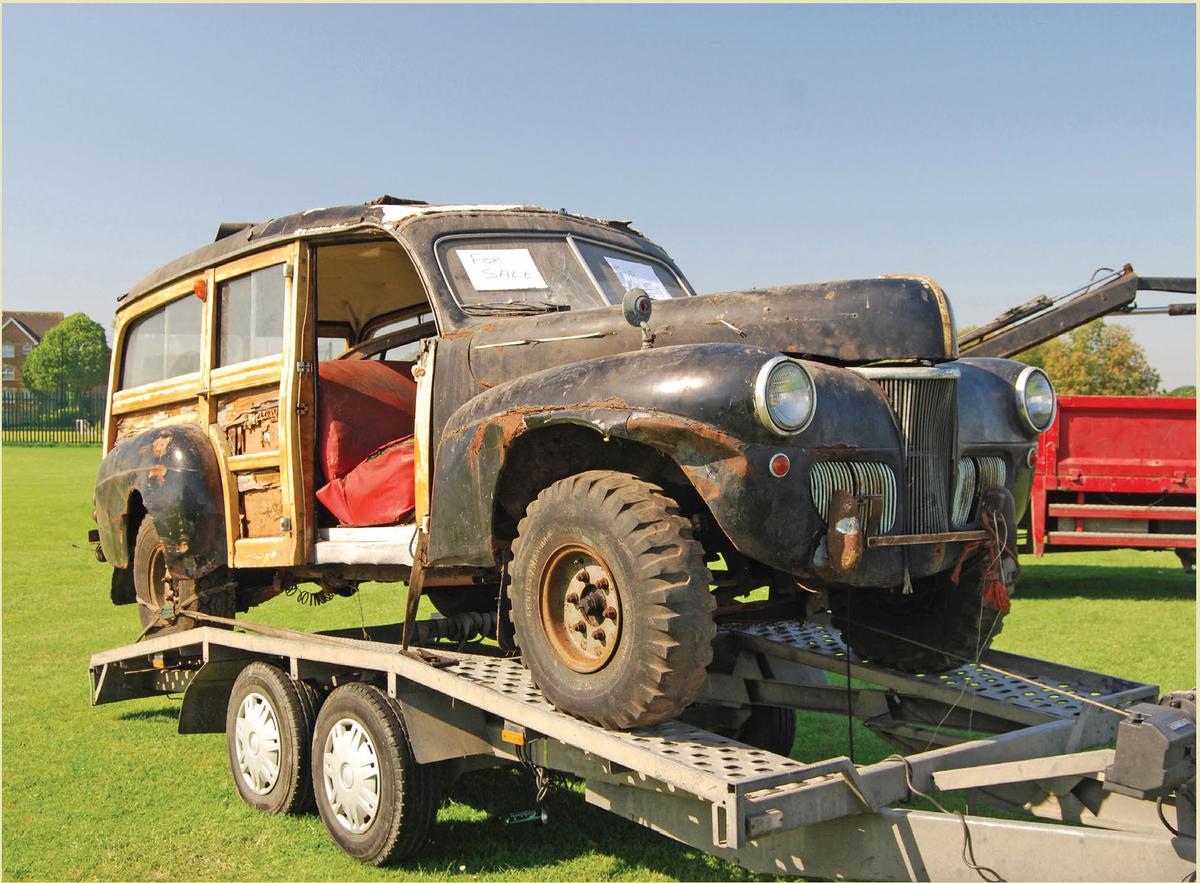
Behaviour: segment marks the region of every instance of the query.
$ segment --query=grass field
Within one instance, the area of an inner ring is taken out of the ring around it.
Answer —
[[[86,669],[91,653],[131,641],[138,633],[134,608],[112,606],[108,599],[108,568],[96,562],[86,541],[98,449],[3,449],[3,879],[341,880],[346,879],[686,879],[744,879],[751,875],[585,805],[578,790],[556,790],[549,799],[550,827],[506,827],[504,815],[533,805],[532,781],[524,771],[492,771],[463,778],[450,793],[425,853],[405,868],[369,869],[343,856],[330,842],[318,817],[270,818],[243,805],[230,784],[223,735],[176,736],[177,700],[165,698],[89,708]],[[1026,577],[997,647],[1178,689],[1195,685],[1195,582],[1169,553],[1117,552],[1026,560]],[[281,597],[254,611],[252,618],[302,629],[399,620],[403,592],[372,585],[353,598],[313,610]],[[847,752],[845,720],[805,714],[792,755],[806,761]],[[856,725],[856,761],[870,762],[892,753],[888,745]]]

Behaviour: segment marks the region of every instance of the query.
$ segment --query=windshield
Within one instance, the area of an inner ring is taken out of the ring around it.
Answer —
[[[655,300],[689,296],[670,269],[652,257],[569,236],[520,236],[450,237],[437,244],[438,260],[460,304],[470,313],[479,310],[504,311],[510,304],[514,312],[592,308],[620,303],[628,288],[643,288]]]

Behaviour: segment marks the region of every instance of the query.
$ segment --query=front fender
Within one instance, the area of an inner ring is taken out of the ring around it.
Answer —
[[[583,425],[606,437],[626,438],[662,451],[681,467],[734,545],[749,556],[786,569],[796,569],[823,528],[809,500],[807,473],[812,460],[857,454],[899,466],[900,438],[885,401],[875,386],[846,370],[806,362],[818,387],[817,414],[800,436],[781,437],[764,428],[753,410],[753,385],[758,370],[778,353],[763,348],[730,344],[678,346],[620,354],[543,371],[494,387],[460,407],[448,420],[436,455],[433,482],[429,560],[434,565],[495,566],[493,531],[496,491],[509,449],[525,433],[553,425]],[[780,450],[788,452],[796,467],[785,482],[769,476],[766,463]]]
[[[116,568],[129,568],[132,541],[130,519],[133,496],[138,494],[147,513],[152,516],[163,543],[167,566],[172,573],[196,580],[227,562],[224,503],[218,461],[207,436],[198,426],[182,425],[148,430],[119,443],[102,459],[95,491],[96,515],[104,558]]]

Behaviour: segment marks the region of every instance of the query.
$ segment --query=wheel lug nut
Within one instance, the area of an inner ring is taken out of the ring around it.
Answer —
[[[574,626],[574,630],[580,633],[586,633],[587,629],[586,623],[582,621],[578,621]]]
[[[595,586],[602,591],[607,591],[609,587],[609,583],[607,578],[602,577],[595,582]]]
[[[568,604],[576,605],[579,603],[580,597],[577,592],[571,591],[566,595],[565,600]]]
[[[611,620],[615,620],[617,616],[617,612],[616,608],[612,606],[605,607],[603,614],[604,618]]]
[[[595,640],[601,643],[605,643],[606,639],[606,635],[602,628],[598,628],[593,631],[592,636]]]
[[[590,575],[586,569],[581,569],[575,576],[576,580],[586,584],[590,582]]]

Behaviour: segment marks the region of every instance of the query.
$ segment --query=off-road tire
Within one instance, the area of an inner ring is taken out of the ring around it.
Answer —
[[[226,720],[227,751],[234,782],[240,797],[251,806],[271,814],[297,814],[311,809],[313,801],[310,756],[314,726],[319,706],[319,694],[312,686],[302,681],[295,681],[279,668],[257,660],[244,668],[235,681],[228,705]],[[246,779],[238,763],[236,729],[239,712],[244,701],[255,693],[265,699],[278,730],[279,742],[279,773],[272,787],[264,794],[258,794]]]
[[[380,689],[366,684],[352,683],[335,688],[323,704],[317,719],[312,744],[311,773],[318,811],[333,841],[351,857],[375,866],[394,864],[412,856],[424,845],[435,818],[440,798],[440,776],[434,765],[416,763],[398,705]],[[362,833],[356,834],[343,827],[335,816],[324,783],[324,748],[330,732],[343,719],[356,722],[367,732],[376,753],[380,789],[378,807],[368,826]]]
[[[753,705],[749,718],[741,726],[736,736],[736,740],[756,748],[786,757],[790,756],[795,740],[797,729],[796,713],[794,709],[763,705]]]
[[[163,620],[154,604],[149,575],[153,557],[162,555],[163,544],[151,515],[147,514],[142,520],[135,541],[131,565],[138,611],[143,633],[147,635],[162,634],[190,629],[200,624],[190,617],[176,614],[171,622]],[[236,596],[233,588],[225,585],[226,568],[222,566],[212,573],[195,581],[180,580],[176,582],[181,595],[175,602],[176,610],[192,610],[213,615],[233,618],[236,611]]]
[[[964,565],[957,585],[952,581],[950,571],[913,581],[914,591],[909,595],[861,590],[831,594],[834,625],[841,630],[844,640],[862,660],[909,672],[931,673],[949,670],[978,659],[1000,632],[1005,614],[984,603],[981,593],[984,573],[990,554],[985,548]]]
[[[673,718],[691,703],[703,684],[712,655],[714,601],[701,545],[693,536],[691,524],[661,488],[625,473],[597,469],[565,478],[545,488],[528,507],[514,542],[509,591],[516,637],[524,663],[548,701],[560,709],[597,725],[619,729],[645,726]],[[540,594],[542,573],[559,549],[579,543],[595,551],[612,573],[619,592],[621,629],[610,658],[599,670],[583,674],[568,667],[554,650],[542,622]]]

